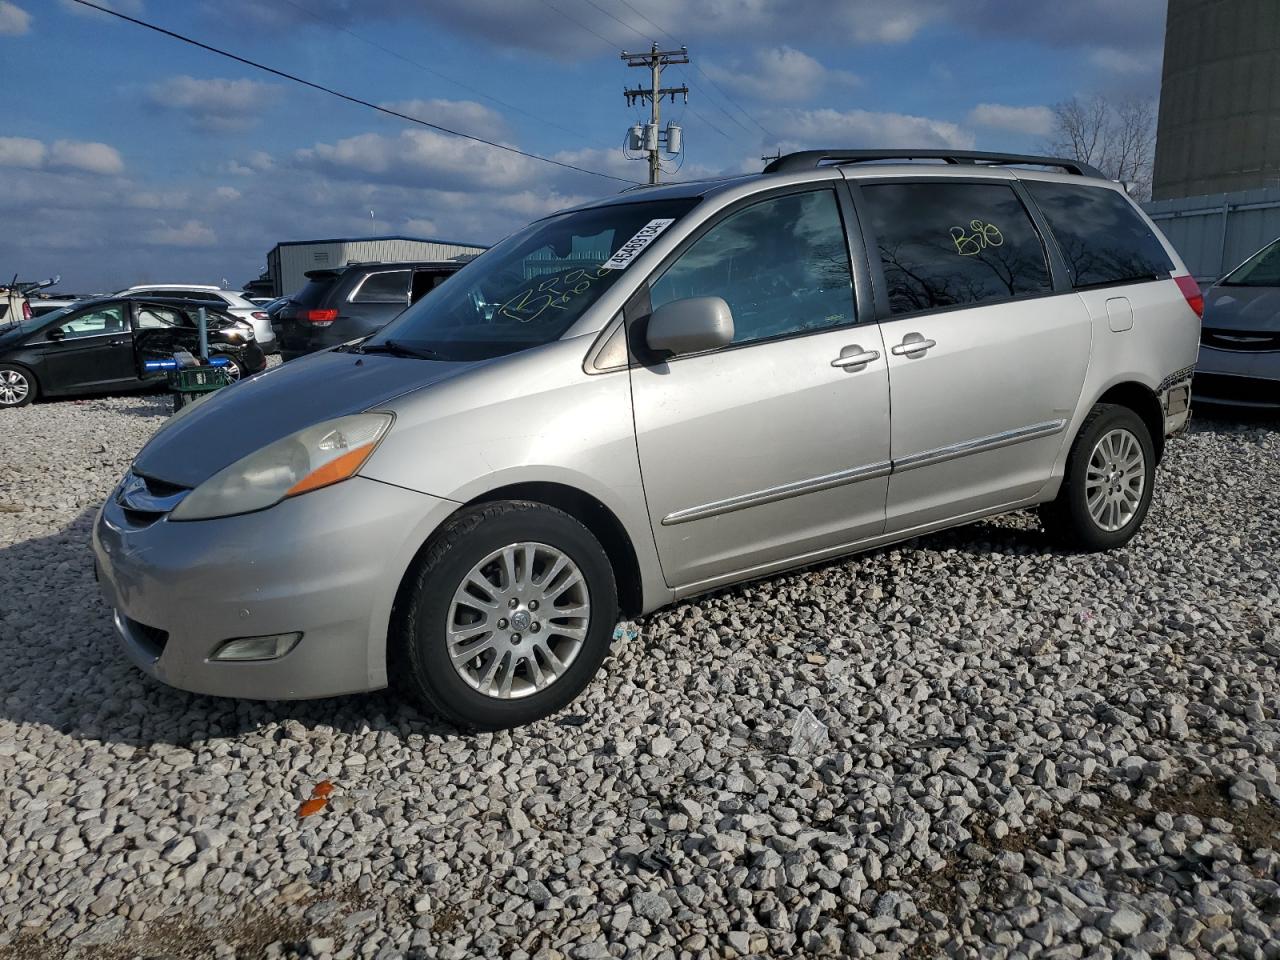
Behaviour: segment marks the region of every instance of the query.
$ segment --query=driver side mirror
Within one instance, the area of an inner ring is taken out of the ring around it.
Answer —
[[[64,339],[66,335],[64,330],[59,327],[55,327],[46,332],[46,339],[53,341],[60,341]]]
[[[730,306],[721,297],[695,297],[673,301],[658,307],[649,317],[645,337],[647,346],[655,352],[677,355],[700,352],[717,348],[733,342],[734,324]]]

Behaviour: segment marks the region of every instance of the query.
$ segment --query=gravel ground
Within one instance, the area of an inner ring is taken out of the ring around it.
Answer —
[[[1189,436],[1171,445],[1143,533],[1125,550],[1093,557],[1050,553],[1032,517],[1017,515],[686,602],[632,625],[586,695],[561,716],[512,733],[466,736],[381,694],[298,704],[236,702],[188,695],[150,683],[123,661],[96,591],[87,543],[93,510],[167,411],[164,396],[47,403],[0,414],[0,656],[0,957],[505,957],[964,956],[1280,958],[1280,496],[1280,421],[1198,418]],[[320,813],[300,819],[298,806],[326,779],[335,789]],[[806,707],[827,728],[808,740],[791,736]]]

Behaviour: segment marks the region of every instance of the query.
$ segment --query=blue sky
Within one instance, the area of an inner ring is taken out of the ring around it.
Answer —
[[[619,61],[619,49],[686,44],[697,66],[668,71],[664,82],[691,86],[690,105],[663,106],[686,132],[682,178],[758,170],[762,153],[816,146],[900,146],[1036,150],[1047,137],[1051,104],[1076,95],[1155,95],[1158,87],[1165,0],[788,0],[110,0],[114,8],[323,84],[437,123],[615,176],[642,180],[646,165],[622,156],[623,134],[641,110],[626,108],[621,89],[645,79]],[[0,273],[33,278],[61,273],[64,289],[99,292],[137,282],[244,282],[261,272],[267,251],[279,240],[394,232],[489,243],[538,215],[621,188],[616,181],[574,173],[381,116],[62,0],[0,0],[0,258]]]

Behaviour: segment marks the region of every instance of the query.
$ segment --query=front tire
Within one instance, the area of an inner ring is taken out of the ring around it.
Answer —
[[[489,730],[519,726],[553,714],[575,699],[593,678],[606,655],[618,613],[617,587],[607,554],[589,530],[568,514],[547,505],[524,501],[501,501],[478,506],[449,521],[419,558],[398,598],[388,645],[390,680],[420,703],[460,726]]]
[[[8,364],[0,364],[0,408],[14,408],[24,406],[32,402],[38,394],[38,386],[32,374],[24,368]]]
[[[1067,547],[1088,551],[1111,550],[1128,542],[1137,532],[1149,508],[1154,486],[1155,454],[1150,432],[1141,418],[1129,407],[1097,403],[1086,418],[1072,446],[1058,498],[1040,508],[1041,523],[1052,539]]]

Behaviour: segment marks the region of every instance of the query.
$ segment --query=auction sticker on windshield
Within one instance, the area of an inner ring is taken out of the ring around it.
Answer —
[[[608,260],[602,264],[601,269],[623,269],[637,256],[658,236],[674,222],[674,218],[660,218],[651,220],[629,240]]]

